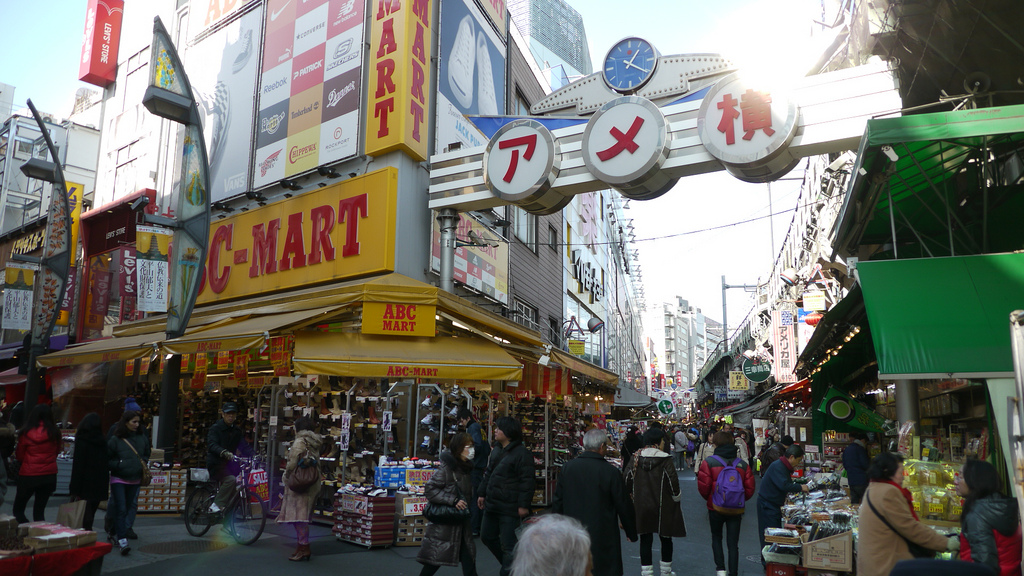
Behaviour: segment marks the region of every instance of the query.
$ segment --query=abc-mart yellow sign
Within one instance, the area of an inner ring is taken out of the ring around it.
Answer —
[[[275,204],[218,221],[211,225],[210,244],[206,273],[197,302],[202,304],[365,275],[394,271],[397,188],[397,168],[389,167],[360,177],[354,178]]]

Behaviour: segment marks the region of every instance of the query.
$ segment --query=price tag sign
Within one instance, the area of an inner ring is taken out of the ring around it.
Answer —
[[[341,416],[341,429],[346,431],[350,429],[351,425],[351,413],[345,411]]]
[[[408,485],[419,486],[424,486],[434,472],[434,469],[417,469],[409,468],[406,473],[406,482]]]
[[[421,515],[427,503],[427,499],[423,497],[412,497],[408,498],[405,498],[403,502],[403,514],[406,516],[417,516]]]
[[[381,426],[384,431],[390,432],[392,429],[392,411],[383,411],[382,424]]]
[[[278,425],[278,416],[270,416],[269,419],[269,425],[273,427]]]
[[[339,436],[339,449],[342,451],[347,451],[349,448],[349,429],[342,429],[341,433]]]
[[[368,507],[368,500],[366,496],[351,494],[343,494],[342,499],[342,510],[346,512],[350,512],[358,514],[365,515]]]

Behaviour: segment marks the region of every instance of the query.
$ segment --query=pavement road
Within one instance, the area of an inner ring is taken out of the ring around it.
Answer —
[[[201,570],[205,574],[236,574],[254,576],[269,574],[285,569],[289,576],[306,574],[323,576],[325,568],[342,574],[373,574],[393,576],[416,576],[422,567],[415,560],[419,547],[366,548],[337,541],[327,526],[315,525],[311,528],[312,561],[297,563],[286,561],[296,546],[292,528],[268,520],[267,529],[259,541],[248,547],[239,546],[216,528],[202,538],[191,537],[186,531],[180,516],[139,514],[135,526],[139,539],[131,542],[133,548],[129,556],[121,556],[116,549],[103,560],[102,574],[146,574],[146,576],[179,575]],[[683,491],[682,506],[687,525],[688,537],[675,539],[673,562],[676,574],[715,576],[715,569],[711,548],[706,505],[697,492],[694,471],[684,471],[679,475]],[[760,576],[764,574],[757,555],[758,543],[755,503],[752,499],[743,520],[740,541],[740,576]],[[625,575],[640,575],[639,544],[628,542],[622,537]],[[477,541],[477,570],[481,576],[498,575],[499,566],[494,557]],[[56,519],[58,505],[66,501],[64,497],[53,497],[47,510],[47,519]],[[461,568],[443,568],[438,574],[461,574]],[[12,486],[7,503],[2,510],[9,514],[14,490]],[[102,529],[102,513],[98,513],[96,524]],[[654,559],[660,558],[656,541]]]

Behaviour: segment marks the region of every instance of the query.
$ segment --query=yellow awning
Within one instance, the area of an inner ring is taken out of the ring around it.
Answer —
[[[414,378],[489,380],[522,380],[522,365],[498,346],[479,338],[467,337],[402,338],[398,340],[390,337],[355,333],[329,333],[304,331],[296,333],[293,368],[296,373],[366,377]]]
[[[613,372],[606,370],[560,350],[551,349],[551,359],[565,368],[589,377],[593,379],[610,385],[614,387],[618,385],[619,376]]]
[[[304,327],[328,318],[331,311],[338,310],[337,305],[309,310],[304,310],[281,314],[274,314],[243,318],[231,323],[223,323],[209,329],[195,331],[178,338],[164,341],[160,346],[161,354],[188,354],[225,351],[243,350],[262,347],[272,332],[277,333],[291,329]]]
[[[112,338],[88,342],[83,344],[41,356],[37,358],[37,365],[45,367],[56,367],[71,366],[90,363],[102,363],[116,361],[132,360],[151,355],[156,352],[158,343],[166,337],[164,331],[120,338]]]

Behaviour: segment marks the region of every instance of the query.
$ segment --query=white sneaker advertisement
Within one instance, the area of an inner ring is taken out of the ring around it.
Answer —
[[[436,133],[436,152],[442,152],[452,143],[460,143],[463,148],[483,146],[488,140],[463,115],[499,115],[505,112],[505,78],[506,44],[505,39],[497,35],[473,0],[444,0],[441,5],[440,26],[440,49],[437,86],[438,90]]]

